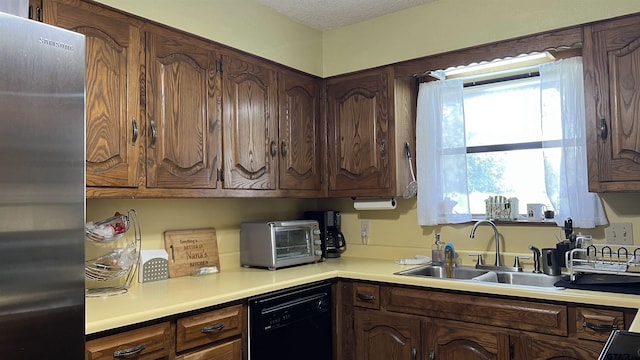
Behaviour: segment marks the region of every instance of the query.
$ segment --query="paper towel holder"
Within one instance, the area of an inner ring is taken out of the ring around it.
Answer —
[[[354,209],[359,210],[391,210],[396,208],[397,203],[395,198],[357,198],[353,197],[354,205]]]

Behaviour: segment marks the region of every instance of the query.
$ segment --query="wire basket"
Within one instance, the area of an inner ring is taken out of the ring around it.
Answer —
[[[129,229],[130,223],[130,213],[135,211],[131,209],[124,215],[118,212],[112,217],[93,223],[87,223],[85,226],[85,239],[92,242],[101,243],[106,243],[115,241],[121,239]]]
[[[92,225],[105,226],[116,226],[123,230],[106,237],[103,232],[96,233],[91,226],[85,228],[86,249],[91,258],[85,261],[85,278],[87,285],[85,293],[88,296],[107,296],[125,293],[131,285],[138,266],[141,247],[141,237],[140,228],[135,210],[130,209],[124,215],[117,213],[112,217],[97,222]],[[128,231],[132,228],[132,232]]]
[[[85,262],[85,278],[92,281],[103,282],[113,280],[124,276],[133,266],[137,260],[138,252],[134,244],[129,244],[131,245],[124,248],[117,248],[106,254],[98,258],[89,260]]]

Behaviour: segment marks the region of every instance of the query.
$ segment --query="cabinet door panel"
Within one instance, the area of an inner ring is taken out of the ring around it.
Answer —
[[[182,188],[216,188],[217,182],[216,172],[220,162],[220,131],[219,126],[220,82],[214,50],[211,45],[164,30],[155,29],[147,34],[148,59],[147,64],[149,72],[147,95],[149,104],[148,109],[149,134],[148,139],[148,164],[147,187]]]
[[[640,120],[640,79],[636,76],[640,71],[640,30],[637,25],[638,17],[630,17],[614,21],[585,27],[584,60],[585,92],[588,145],[589,175],[589,191],[640,191]]]
[[[418,318],[398,315],[369,310],[355,309],[354,314],[356,341],[356,359],[368,360],[409,359],[417,359],[418,355],[420,336],[420,321]]]
[[[321,170],[323,162],[321,157],[322,135],[320,120],[320,99],[319,86],[315,79],[301,76],[291,73],[284,73],[281,83],[280,98],[280,160],[279,164],[280,174],[279,188],[286,190],[306,190],[321,191]]]
[[[86,180],[87,186],[104,186],[127,187],[137,186],[142,175],[142,163],[143,145],[139,132],[143,125],[140,113],[140,79],[144,77],[141,67],[144,59],[140,29],[133,21],[119,14],[83,2],[75,6],[53,1],[46,13],[47,21],[55,25],[84,34],[86,38]]]
[[[276,158],[278,154],[277,131],[277,109],[276,104],[277,84],[275,71],[251,62],[247,59],[229,56],[223,56],[224,94],[223,98],[224,110],[224,152],[225,156],[224,177],[224,187],[228,189],[276,189]]]
[[[241,339],[231,341],[226,342],[216,346],[208,347],[198,351],[191,353],[179,356],[175,359],[180,360],[242,360],[242,348]]]
[[[512,337],[513,351],[513,358],[523,360],[590,360],[597,359],[604,345],[603,343],[575,340],[568,341],[567,338],[532,334],[530,335],[520,335]]]
[[[456,360],[460,359],[471,360],[509,359],[509,351],[508,334],[499,332],[497,328],[486,327],[472,324],[441,320],[433,320],[428,323],[427,338],[429,342],[428,349],[429,353],[435,355],[435,359],[442,360]]]
[[[393,153],[393,144],[390,144],[389,85],[389,74],[383,70],[376,73],[328,84],[328,111],[327,118],[329,133],[328,137],[329,159],[329,191],[335,195],[362,196],[388,195],[391,185],[391,170],[389,160]]]

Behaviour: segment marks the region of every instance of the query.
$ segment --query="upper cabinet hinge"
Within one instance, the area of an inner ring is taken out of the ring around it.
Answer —
[[[216,71],[220,72],[221,73],[223,72],[223,68],[222,61],[218,60],[217,63],[216,67]]]

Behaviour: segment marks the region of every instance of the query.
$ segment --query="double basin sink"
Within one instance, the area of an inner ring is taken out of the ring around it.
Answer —
[[[445,266],[427,265],[419,267],[405,270],[395,273],[399,275],[422,277],[459,280],[465,280],[488,283],[496,283],[523,286],[535,287],[553,289],[563,289],[560,287],[555,287],[554,284],[561,280],[565,280],[569,277],[565,275],[552,276],[541,273],[506,271],[481,269],[469,266],[458,266],[453,268],[451,276],[447,276]]]

